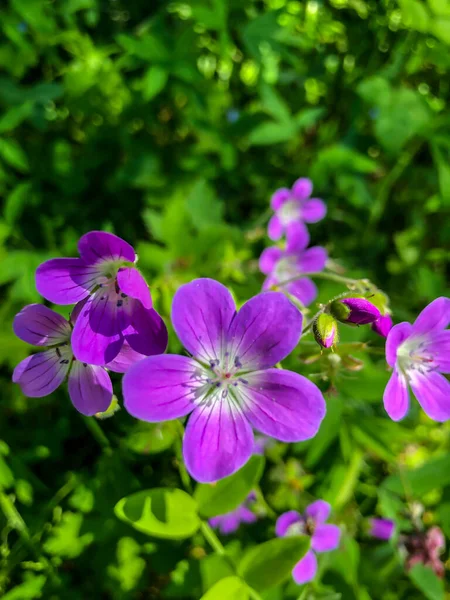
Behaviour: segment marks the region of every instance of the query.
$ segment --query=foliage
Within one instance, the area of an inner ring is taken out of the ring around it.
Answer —
[[[388,544],[371,541],[361,532],[363,519],[377,514],[395,521],[398,532],[411,530],[410,510],[428,526],[435,523],[450,537],[450,425],[432,423],[416,406],[404,421],[395,424],[385,416],[381,400],[387,379],[381,341],[370,332],[373,354],[366,353],[361,329],[350,330],[341,341],[343,369],[337,370],[334,355],[304,341],[285,366],[309,375],[327,395],[328,412],[318,435],[310,442],[269,447],[266,460],[254,459],[240,472],[214,487],[199,484],[194,490],[180,460],[180,436],[176,424],[140,424],[123,410],[103,422],[76,414],[63,387],[46,399],[26,399],[10,380],[12,369],[29,351],[11,332],[11,320],[24,304],[39,301],[34,282],[35,267],[52,256],[75,255],[78,236],[95,228],[113,231],[135,245],[155,303],[168,324],[172,297],[179,285],[201,275],[215,278],[230,286],[239,303],[261,290],[262,277],[257,268],[271,192],[303,175],[313,178],[316,193],[327,201],[328,217],[312,229],[313,243],[325,244],[338,270],[370,278],[389,295],[395,321],[410,320],[431,300],[447,293],[446,269],[450,252],[450,154],[449,81],[450,6],[447,0],[244,0],[194,0],[190,2],[79,0],[47,3],[36,0],[10,0],[0,8],[0,191],[3,201],[0,229],[1,286],[0,353],[2,384],[0,459],[0,594],[6,600],[112,598],[245,598],[256,593],[266,600],[305,598],[394,600],[444,599],[444,586],[429,568],[420,565],[406,573],[396,539]],[[274,516],[288,509],[301,510],[318,496],[330,502],[344,535],[340,549],[322,558],[318,580],[303,589],[285,580],[306,547],[301,538],[274,540]],[[256,487],[260,519],[221,545],[202,519],[232,509]],[[343,291],[337,283],[321,282],[319,302]],[[169,351],[181,351],[172,334]],[[113,378],[120,405],[119,378]],[[67,317],[68,307],[56,309]]]

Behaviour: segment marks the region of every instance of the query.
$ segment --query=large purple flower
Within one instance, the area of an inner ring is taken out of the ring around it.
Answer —
[[[237,312],[232,296],[225,286],[211,279],[198,279],[180,287],[175,295],[172,308],[172,323],[179,338],[192,357],[169,355],[150,357],[133,366],[123,379],[124,406],[134,416],[145,421],[156,422],[179,418],[191,413],[184,436],[183,451],[187,468],[194,478],[202,482],[216,481],[233,473],[243,466],[252,454],[254,439],[252,428],[284,442],[299,441],[314,437],[325,414],[325,402],[319,389],[310,381],[296,373],[271,367],[287,356],[297,345],[301,333],[302,315],[282,293],[266,292],[253,297]]]
[[[73,404],[78,411],[88,416],[106,411],[111,402],[113,391],[110,378],[105,368],[80,362],[74,358],[71,343],[72,328],[77,316],[78,311],[74,311],[70,321],[45,306],[38,304],[25,306],[15,317],[13,327],[15,335],[27,343],[47,349],[27,357],[16,366],[13,375],[13,382],[19,384],[24,395],[31,397],[44,397],[55,391],[68,376],[69,395]],[[110,370],[123,373],[133,362],[145,358],[125,344],[121,352],[115,360],[107,366]]]
[[[413,324],[405,322],[396,325],[390,330],[386,342],[386,361],[394,370],[384,392],[384,406],[389,416],[396,421],[401,419],[407,414],[409,407],[408,383],[425,413],[432,419],[440,422],[450,419],[450,383],[442,374],[450,374],[450,332],[447,328],[450,322],[450,298],[440,297],[429,304],[419,315]]]
[[[265,249],[262,253],[259,261],[259,265],[261,272],[267,275],[263,285],[263,289],[267,289],[287,281],[290,282],[283,287],[291,294],[300,300],[304,305],[308,305],[316,299],[317,295],[317,287],[311,279],[303,276],[309,273],[317,272],[324,269],[328,257],[326,250],[319,246],[306,249],[300,248],[295,251],[284,251],[277,247],[270,247]],[[299,278],[294,281],[289,281],[293,278]]]
[[[57,304],[72,304],[81,301],[85,303],[75,326],[72,339],[73,351],[78,360],[96,365],[104,365],[116,358],[125,340],[137,352],[146,355],[163,353],[167,345],[167,330],[161,318],[153,308],[150,292],[144,279],[135,266],[137,258],[133,248],[125,241],[111,233],[92,231],[81,237],[78,244],[80,258],[54,258],[40,265],[36,273],[36,285],[39,292],[46,299]]]
[[[317,559],[315,553],[329,552],[335,549],[339,546],[340,538],[340,528],[336,525],[326,523],[329,517],[331,510],[331,506],[326,502],[322,500],[317,500],[307,507],[303,516],[294,510],[284,513],[277,519],[275,531],[278,537],[282,537],[296,535],[309,535],[311,538],[311,548],[303,558],[297,563],[292,572],[293,577],[296,583],[301,584],[311,581],[315,577],[317,570]]]
[[[245,502],[234,510],[228,513],[214,517],[209,520],[209,524],[213,527],[218,529],[224,535],[228,535],[237,531],[241,523],[251,524],[257,521],[257,516],[252,512],[248,506],[251,502],[255,500],[255,495],[251,492]]]
[[[314,223],[324,218],[326,214],[326,206],[322,199],[314,198],[310,198],[313,188],[311,180],[304,178],[300,178],[293,184],[292,189],[282,188],[276,190],[271,199],[271,206],[275,213],[270,220],[268,226],[268,235],[273,240],[279,240],[285,232],[287,237],[288,249],[293,249],[300,246],[304,247],[307,245],[309,236],[305,223]]]

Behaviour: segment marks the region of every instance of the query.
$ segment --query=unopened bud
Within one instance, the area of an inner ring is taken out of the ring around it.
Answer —
[[[392,536],[394,532],[395,526],[393,520],[373,518],[369,520],[370,529],[369,530],[369,535],[376,538],[384,540],[389,540]]]
[[[347,297],[334,300],[330,305],[330,312],[336,319],[344,323],[358,325],[362,325],[372,323],[381,317],[380,310],[370,301],[362,296],[355,296],[351,297]]]
[[[331,314],[323,313],[318,316],[313,325],[313,332],[316,340],[323,348],[329,348],[335,345],[338,340],[338,325],[336,320]]]

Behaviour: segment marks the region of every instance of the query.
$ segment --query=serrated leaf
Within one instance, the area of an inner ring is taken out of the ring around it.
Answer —
[[[214,484],[198,484],[193,496],[197,502],[200,514],[208,518],[219,515],[225,514],[233,510],[243,503],[253,488],[258,482],[262,474],[264,467],[264,457],[255,455],[238,471],[232,475],[221,480]]]
[[[121,499],[115,506],[114,511],[117,517],[127,523],[140,532],[157,537],[171,539],[182,539],[192,536],[198,529],[200,525],[200,520],[197,514],[197,502],[184,491],[173,488],[156,488],[154,489],[141,491]]]
[[[276,538],[252,548],[245,554],[238,567],[238,572],[250,586],[259,592],[268,589],[281,583],[290,577],[293,568],[309,549],[310,539],[305,536],[294,536],[292,537]]]

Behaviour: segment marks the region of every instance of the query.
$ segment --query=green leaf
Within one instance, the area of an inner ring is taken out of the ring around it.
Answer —
[[[277,585],[288,579],[293,568],[301,558],[305,555],[309,548],[309,538],[305,536],[294,536],[292,537],[276,538],[252,548],[245,554],[238,566],[238,572],[252,588],[258,591],[262,591]]]
[[[170,422],[157,424],[141,422],[135,425],[131,432],[125,439],[126,446],[138,454],[155,454],[163,451],[171,446],[177,434],[174,424]]]
[[[2,600],[33,600],[38,598],[42,598],[42,591],[47,579],[45,575],[31,575],[25,582],[15,587],[2,596]]]
[[[298,128],[293,120],[289,122],[283,122],[279,123],[275,122],[265,122],[255,127],[250,133],[248,137],[248,144],[255,146],[271,145],[288,141],[294,138],[298,132]]]
[[[450,16],[450,0],[428,0],[428,3],[431,9],[436,15],[445,16]]]
[[[19,171],[23,172],[27,172],[29,169],[29,165],[27,156],[20,146],[15,140],[9,139],[0,139],[0,155],[6,163],[13,167]]]
[[[439,39],[446,44],[450,45],[450,18],[437,18],[432,22],[431,29],[432,33]]]
[[[264,457],[255,454],[241,469],[232,475],[221,480],[214,484],[199,484],[195,490],[194,497],[198,504],[200,514],[207,518],[228,513],[244,502],[248,495],[259,480],[262,474],[264,466]]]
[[[198,230],[208,226],[213,225],[217,226],[222,220],[224,207],[215,194],[213,188],[203,179],[199,179],[191,189],[186,198],[186,207],[192,219],[194,225]]]
[[[399,475],[390,475],[384,482],[382,487],[398,494],[405,494],[404,487],[414,495],[420,497],[435,489],[444,487],[450,483],[450,456],[443,456],[443,457],[427,462],[415,470],[403,472],[403,482]]]
[[[168,80],[168,72],[160,66],[154,65],[149,68],[146,73],[141,82],[142,88],[142,93],[144,100],[149,101],[160,93],[165,87]]]
[[[60,523],[53,528],[50,536],[43,545],[44,550],[49,554],[61,557],[74,558],[78,557],[88,545],[94,541],[94,534],[90,532],[80,535],[83,522],[83,515],[79,513],[65,512],[62,516]]]
[[[4,216],[7,223],[12,225],[19,220],[27,202],[30,198],[32,186],[30,182],[20,182],[6,198],[4,210]]]
[[[116,516],[133,527],[140,532],[157,537],[171,539],[182,539],[192,536],[198,529],[200,525],[200,520],[197,514],[197,502],[183,490],[168,488],[156,488],[154,489],[141,491],[121,499],[116,505],[114,509]]]
[[[430,16],[424,4],[418,0],[399,0],[399,2],[402,12],[403,21],[407,27],[409,27],[418,31],[426,33],[429,29],[430,21]]]
[[[249,596],[245,582],[237,576],[230,576],[219,581],[202,596],[200,600],[247,600]]]
[[[32,102],[26,102],[18,106],[15,106],[8,110],[0,119],[0,133],[4,133],[14,129],[18,126],[31,114],[33,106]]]
[[[409,572],[409,576],[412,581],[421,592],[423,592],[425,598],[429,600],[444,600],[444,582],[440,579],[437,576],[431,568],[419,563],[414,566]]]
[[[330,400],[327,405],[327,412],[318,432],[309,444],[305,462],[305,466],[310,470],[318,463],[320,459],[332,443],[337,438],[341,424],[341,419],[343,407],[342,399],[338,397]]]

